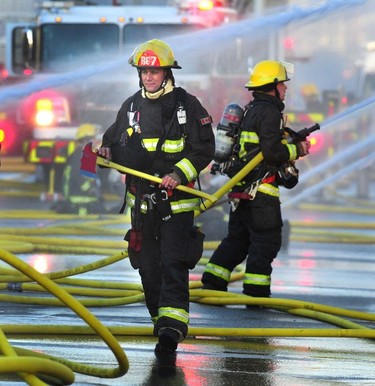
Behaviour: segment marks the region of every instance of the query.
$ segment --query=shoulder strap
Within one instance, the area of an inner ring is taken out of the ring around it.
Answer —
[[[186,112],[185,108],[186,102],[186,94],[187,94],[186,90],[180,87],[176,87],[177,105],[177,116],[178,122],[181,127],[183,136],[186,138],[187,137],[186,122]],[[184,116],[180,115],[184,113]]]
[[[132,112],[137,111],[139,104],[140,101],[142,96],[141,94],[141,90],[139,90],[130,98],[129,105],[129,112]]]

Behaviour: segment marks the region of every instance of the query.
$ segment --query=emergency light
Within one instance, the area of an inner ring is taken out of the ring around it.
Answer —
[[[36,111],[35,120],[37,125],[42,126],[49,126],[53,123],[54,119],[53,108],[53,104],[51,100],[49,99],[39,99],[36,103]]]

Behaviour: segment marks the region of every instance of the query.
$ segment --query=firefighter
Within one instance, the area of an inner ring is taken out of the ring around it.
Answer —
[[[88,142],[92,142],[97,134],[97,130],[96,126],[90,123],[84,123],[78,127],[74,143],[74,151],[68,157],[63,176],[63,188],[64,200],[56,204],[56,211],[60,213],[76,213],[80,215],[85,215],[89,213],[100,213],[105,212],[101,197],[100,188],[100,180],[86,177],[80,174],[80,163],[83,146]]]
[[[239,158],[243,165],[248,162],[261,150],[265,159],[239,183],[232,190],[228,195],[231,205],[227,234],[211,257],[202,276],[203,289],[226,291],[231,274],[235,267],[246,260],[246,268],[243,283],[243,294],[255,297],[271,297],[271,283],[272,263],[281,248],[282,234],[282,220],[279,195],[279,184],[291,188],[296,184],[296,176],[285,174],[285,169],[293,168],[295,160],[308,154],[310,145],[307,140],[294,145],[283,140],[285,136],[283,116],[284,100],[287,88],[285,82],[291,80],[286,64],[275,61],[266,60],[258,63],[253,69],[248,82],[245,87],[253,93],[253,100],[247,105],[241,122],[239,138]]]
[[[195,96],[176,86],[172,70],[180,68],[169,45],[160,40],[154,39],[139,45],[130,56],[129,63],[137,69],[140,89],[123,103],[114,122],[103,135],[102,145],[98,150],[99,155],[120,164],[161,178],[161,184],[154,184],[147,180],[131,175],[126,175],[126,205],[131,208],[131,228],[124,237],[128,242],[128,253],[132,267],[139,270],[144,291],[146,304],[154,326],[154,334],[159,337],[154,353],[174,353],[178,345],[187,335],[189,319],[189,269],[193,268],[201,256],[201,252],[194,254],[193,248],[196,240],[203,248],[203,239],[194,226],[194,211],[199,208],[199,198],[174,189],[181,184],[193,187],[198,175],[212,160],[214,152],[214,137],[211,117]]]

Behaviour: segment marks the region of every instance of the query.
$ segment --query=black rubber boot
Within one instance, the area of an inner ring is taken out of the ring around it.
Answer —
[[[171,328],[164,328],[160,330],[159,335],[159,342],[156,346],[155,349],[155,353],[173,353],[176,351],[178,344],[178,340],[179,336],[178,332]]]

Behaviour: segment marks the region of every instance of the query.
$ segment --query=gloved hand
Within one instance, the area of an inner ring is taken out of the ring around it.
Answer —
[[[298,157],[302,157],[307,155],[308,153],[309,155],[309,150],[311,145],[310,141],[303,141],[298,143],[297,142],[297,147]]]
[[[181,184],[181,180],[177,173],[175,172],[171,172],[173,173],[168,174],[163,177],[160,185],[158,186],[160,187],[164,187],[168,189],[173,189],[177,186]]]

